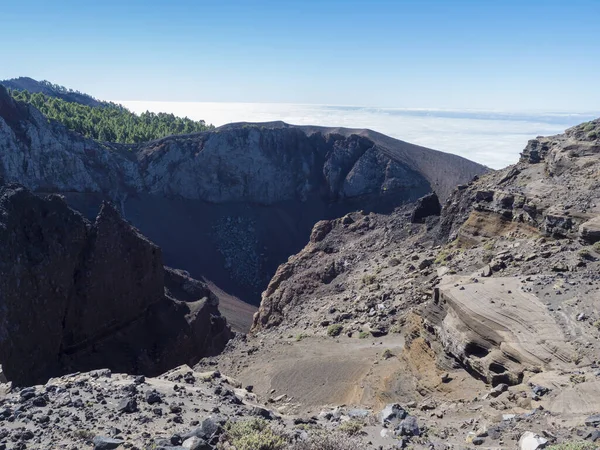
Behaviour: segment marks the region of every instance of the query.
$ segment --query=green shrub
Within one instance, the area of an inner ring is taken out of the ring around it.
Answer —
[[[350,420],[342,423],[339,427],[339,431],[346,434],[350,436],[354,436],[359,434],[364,426],[364,422],[357,420]]]
[[[362,283],[365,285],[370,285],[375,283],[376,281],[376,276],[372,274],[365,274],[362,278]]]
[[[565,443],[558,444],[547,447],[547,450],[594,450],[598,447],[596,445],[588,442],[578,441],[573,441]]]
[[[593,249],[596,253],[600,253],[600,241],[595,243],[594,243],[592,247]]]
[[[590,250],[586,248],[583,248],[578,251],[578,254],[581,258],[586,259],[590,257],[591,255]]]
[[[289,441],[287,437],[271,428],[270,423],[263,419],[253,419],[237,422],[231,422],[226,425],[226,440],[231,444],[235,446],[237,450],[282,450],[289,447]]]
[[[89,441],[93,439],[95,437],[95,433],[89,430],[83,429],[79,429],[74,432],[75,437],[78,439]]]
[[[370,333],[365,331],[361,331],[359,334],[359,339],[365,339],[370,336]]]
[[[592,140],[596,139],[598,136],[596,132],[594,131],[590,131],[592,132],[588,133],[587,137]]]
[[[593,123],[592,122],[588,122],[582,125],[584,133],[585,132],[592,131],[595,127]]]
[[[402,332],[402,328],[400,324],[395,324],[390,327],[389,332],[393,334],[398,334]]]
[[[443,250],[438,253],[438,254],[434,261],[437,264],[439,264],[449,260],[449,259],[453,259],[451,253],[447,250]]]
[[[332,324],[334,325],[330,325],[327,330],[327,334],[330,336],[335,337],[340,335],[343,329],[343,326],[340,324]]]
[[[367,448],[367,446],[357,438],[340,432],[328,432],[322,431],[310,435],[306,440],[298,441],[290,447],[290,450],[355,450]]]
[[[570,377],[570,381],[575,384],[585,383],[586,379],[585,375],[579,374],[572,374]]]
[[[203,120],[195,121],[188,118],[182,118],[171,114],[146,112],[139,115],[128,110],[121,105],[108,102],[101,102],[100,106],[94,107],[67,101],[40,93],[31,94],[27,91],[11,90],[11,94],[16,100],[31,104],[38,109],[49,119],[56,120],[69,129],[89,138],[102,142],[135,143],[147,142],[171,135],[180,134],[189,134],[214,129],[213,125],[207,125]]]

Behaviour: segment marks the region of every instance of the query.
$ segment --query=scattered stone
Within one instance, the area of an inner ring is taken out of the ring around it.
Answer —
[[[598,415],[592,415],[585,419],[585,425],[590,426],[597,427],[600,423],[600,414],[596,414]]]
[[[549,392],[550,390],[546,387],[538,385],[534,385],[532,388],[532,392],[537,396],[543,396]]]
[[[131,414],[131,413],[135,413],[138,409],[138,407],[137,402],[135,398],[125,398],[127,399],[123,399],[118,403],[117,410],[120,412]]]
[[[532,432],[527,431],[523,434],[519,440],[519,450],[535,450],[545,448],[548,442],[546,439]]]
[[[396,427],[394,431],[397,436],[420,436],[420,430],[417,421],[416,417],[412,416],[408,416],[402,420],[398,426]]]
[[[379,414],[381,422],[384,427],[388,426],[390,424],[394,424],[398,423],[402,420],[407,417],[408,413],[398,404],[387,404],[384,408]]]
[[[117,449],[120,445],[124,444],[124,440],[117,439],[101,436],[94,437],[92,442],[94,446],[94,450],[108,450]]]
[[[153,391],[146,391],[145,395],[145,399],[148,404],[150,404],[161,403],[162,399],[161,395],[155,390],[151,390]]]
[[[504,392],[508,390],[508,386],[509,385],[503,383],[499,384],[490,391],[490,396],[495,398],[502,394]]]
[[[485,438],[483,437],[474,437],[472,440],[472,444],[478,446],[484,444],[485,440]]]

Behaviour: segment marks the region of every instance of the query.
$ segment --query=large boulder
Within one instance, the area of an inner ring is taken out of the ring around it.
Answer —
[[[441,212],[441,206],[438,198],[435,193],[432,193],[420,198],[417,202],[411,216],[411,223],[424,223],[425,218],[432,216],[439,216]]]
[[[597,216],[580,225],[579,230],[579,234],[581,239],[589,243],[595,243],[600,241],[600,216]]]

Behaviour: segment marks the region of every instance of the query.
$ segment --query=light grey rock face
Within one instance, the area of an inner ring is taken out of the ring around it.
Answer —
[[[200,199],[216,203],[247,201],[265,204],[272,204],[292,199],[305,200],[310,193],[318,193],[330,200],[358,197],[368,195],[384,195],[416,188],[429,186],[428,181],[420,174],[393,160],[381,151],[368,139],[356,136],[345,137],[340,135],[314,135],[310,137],[297,128],[285,127],[275,129],[246,126],[246,127],[193,136],[186,141],[178,137],[169,138],[150,144],[140,152],[141,165],[145,167],[144,180],[151,193],[163,195],[177,195],[191,199]]]
[[[31,106],[19,105],[4,97],[0,94],[0,102],[4,102],[0,111],[0,171],[7,180],[21,183],[31,189],[45,191],[105,192],[110,193],[129,188],[137,190],[142,188],[138,165],[134,158],[124,149],[105,146],[70,132],[58,124],[49,122],[41,113]]]
[[[394,140],[386,141],[385,148],[370,138],[344,130],[340,132],[328,129],[315,130],[280,123],[256,125],[251,124],[226,126],[212,132],[171,137],[141,145],[104,144],[84,138],[47,119],[33,107],[14,102],[4,89],[0,86],[0,173],[9,181],[19,182],[32,189],[41,191],[103,193],[116,200],[129,193],[146,193],[219,203],[232,202],[250,202],[272,204],[287,200],[303,200],[315,193],[330,200],[368,195],[391,194],[415,188],[429,189],[439,183],[425,170],[420,170],[420,160],[426,161],[443,154]],[[474,175],[484,172],[483,166],[460,159],[445,167],[451,184],[467,181]],[[402,147],[402,152],[394,152],[389,149],[395,146]],[[454,157],[447,155],[451,162]]]

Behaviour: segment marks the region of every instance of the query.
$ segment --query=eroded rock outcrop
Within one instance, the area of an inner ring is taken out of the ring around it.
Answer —
[[[531,140],[523,151],[519,162],[502,170],[487,175],[458,189],[447,199],[442,212],[440,232],[443,239],[449,242],[458,238],[468,242],[479,241],[472,231],[481,232],[484,227],[471,227],[473,221],[484,222],[494,233],[500,230],[515,232],[519,228],[527,234],[529,226],[542,234],[552,237],[587,238],[589,226],[594,224],[594,219],[600,212],[597,178],[600,150],[600,118],[571,128],[563,134]]]
[[[127,372],[155,374],[185,362],[193,363],[206,354],[214,354],[223,348],[229,337],[229,330],[210,291],[182,273],[163,268],[161,250],[123,220],[113,206],[105,203],[93,224],[69,208],[62,198],[55,195],[43,200],[20,185],[10,184],[0,187],[0,245],[3,250],[0,255],[0,361],[7,379],[19,383],[32,383],[64,371],[108,367]],[[165,277],[168,289],[165,295]]]
[[[437,289],[433,306],[444,308],[443,320],[436,325],[439,339],[447,353],[457,359],[464,367],[494,386],[502,383],[515,384],[520,382],[526,369],[565,369],[571,366],[574,350],[568,343],[559,326],[551,316],[543,303],[535,296],[522,290],[520,280],[515,277],[500,277],[474,283],[470,277],[448,277]]]

